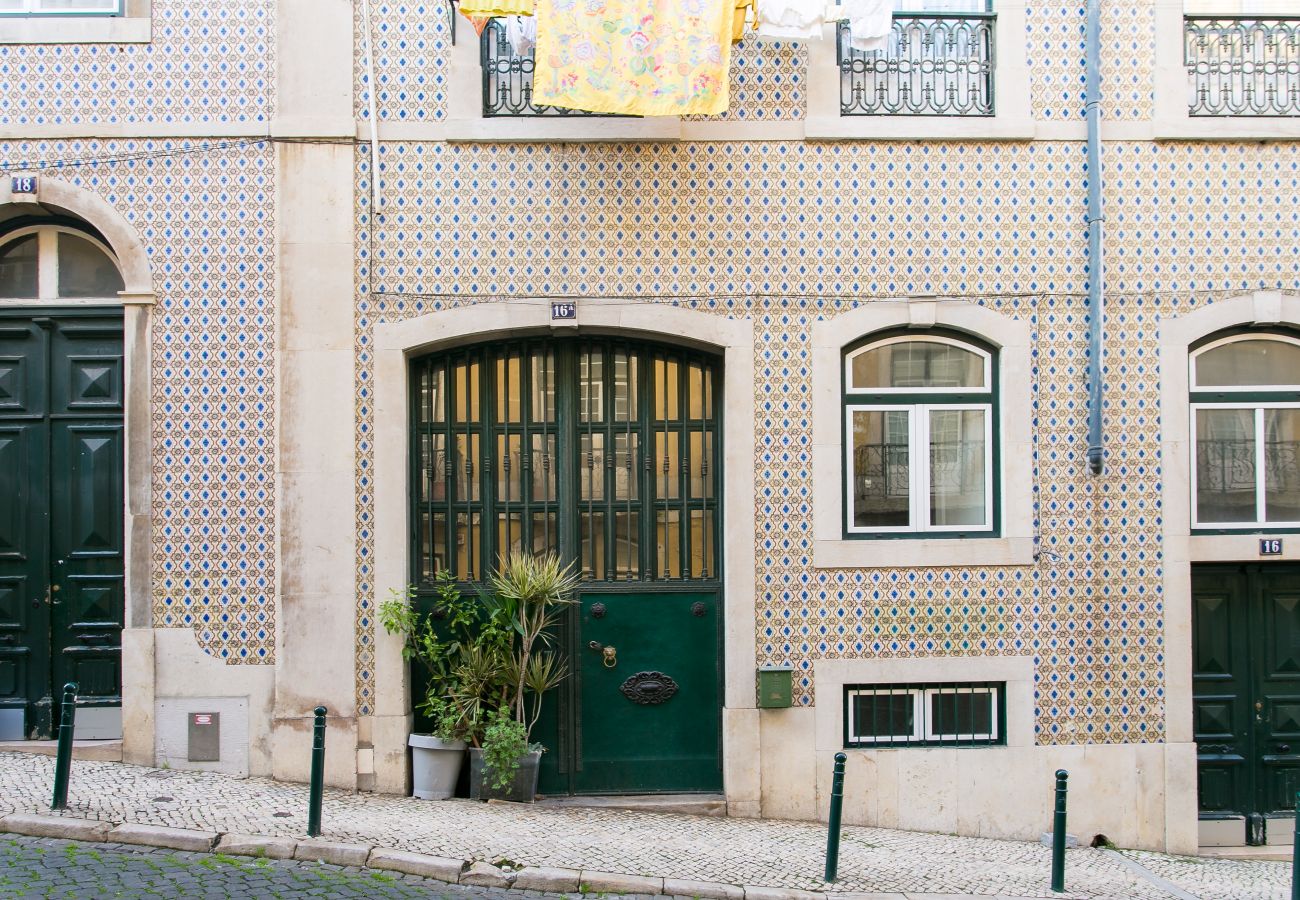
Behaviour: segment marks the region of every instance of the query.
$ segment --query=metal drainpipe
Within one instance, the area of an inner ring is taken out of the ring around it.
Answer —
[[[1102,234],[1102,202],[1100,80],[1099,64],[1101,7],[1100,0],[1088,0],[1086,10],[1086,90],[1085,107],[1087,126],[1087,169],[1088,187],[1086,216],[1089,230],[1087,256],[1090,366],[1088,387],[1089,401],[1087,462],[1090,470],[1095,476],[1103,473],[1102,385],[1104,300],[1103,295],[1104,262]]]

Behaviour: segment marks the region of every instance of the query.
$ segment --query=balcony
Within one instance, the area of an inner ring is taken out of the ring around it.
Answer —
[[[1190,89],[1189,115],[1195,117],[1300,117],[1300,16],[1184,16],[1185,61]]]
[[[838,29],[837,54],[840,73],[840,116],[900,116],[989,117],[994,116],[994,29],[996,14],[990,11],[931,13],[895,13],[887,47],[881,51],[863,51],[851,49],[849,25],[841,23]]]
[[[611,117],[601,113],[537,104],[532,100],[534,60],[533,53],[522,54],[515,50],[508,39],[505,26],[500,20],[492,19],[484,29],[480,38],[480,47],[482,78],[482,117]]]

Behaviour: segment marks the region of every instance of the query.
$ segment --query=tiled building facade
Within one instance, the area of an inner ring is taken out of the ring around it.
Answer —
[[[1198,840],[1197,753],[1193,739],[1191,568],[1196,562],[1259,562],[1253,531],[1208,538],[1190,529],[1186,355],[1199,339],[1233,328],[1300,328],[1300,119],[1277,116],[1198,120],[1187,115],[1181,3],[1158,0],[1103,2],[1101,57],[1105,226],[1104,473],[1087,468],[1089,335],[1083,7],[997,1],[997,115],[952,123],[943,117],[839,117],[834,41],[737,46],[728,115],[688,121],[483,117],[478,37],[441,2],[127,0],[124,16],[92,21],[0,19],[0,169],[41,180],[31,197],[0,183],[0,203],[75,213],[104,235],[125,270],[132,253],[150,282],[126,286],[126,574],[121,697],[128,759],[184,765],[184,713],[218,709],[226,719],[221,769],[302,778],[308,711],[319,702],[331,708],[330,780],[362,789],[404,790],[411,689],[394,645],[375,625],[376,600],[412,578],[405,359],[505,336],[551,334],[550,300],[575,301],[579,331],[714,348],[723,360],[723,473],[721,786],[733,814],[810,818],[824,813],[830,756],[842,746],[844,684],[996,682],[1004,686],[1004,747],[852,750],[847,814],[855,822],[1028,838],[1046,828],[1052,769],[1068,767],[1083,790],[1071,823],[1129,845],[1188,851]],[[1000,532],[995,540],[854,541],[841,534],[840,349],[898,327],[968,334],[1002,351]],[[793,665],[793,708],[756,708],[756,669]]]

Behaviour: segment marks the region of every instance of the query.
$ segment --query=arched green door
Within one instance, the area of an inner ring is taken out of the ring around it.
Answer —
[[[497,560],[511,551],[557,552],[583,575],[583,589],[561,637],[572,675],[549,701],[533,738],[544,743],[542,793],[715,791],[721,788],[720,404],[718,359],[695,351],[607,338],[584,337],[492,343],[438,354],[412,361],[412,524],[414,580],[423,587],[442,569],[464,582],[479,583]]]

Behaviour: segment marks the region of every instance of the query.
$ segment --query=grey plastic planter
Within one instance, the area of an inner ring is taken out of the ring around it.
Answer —
[[[453,795],[464,757],[465,741],[444,742],[430,735],[410,734],[408,744],[412,749],[413,797],[436,800],[447,799]]]
[[[484,764],[482,748],[470,748],[470,798],[478,800],[496,799],[530,803],[535,800],[541,751],[529,752],[520,758],[519,765],[513,781],[504,788],[497,789],[488,777],[492,774],[492,770]]]

